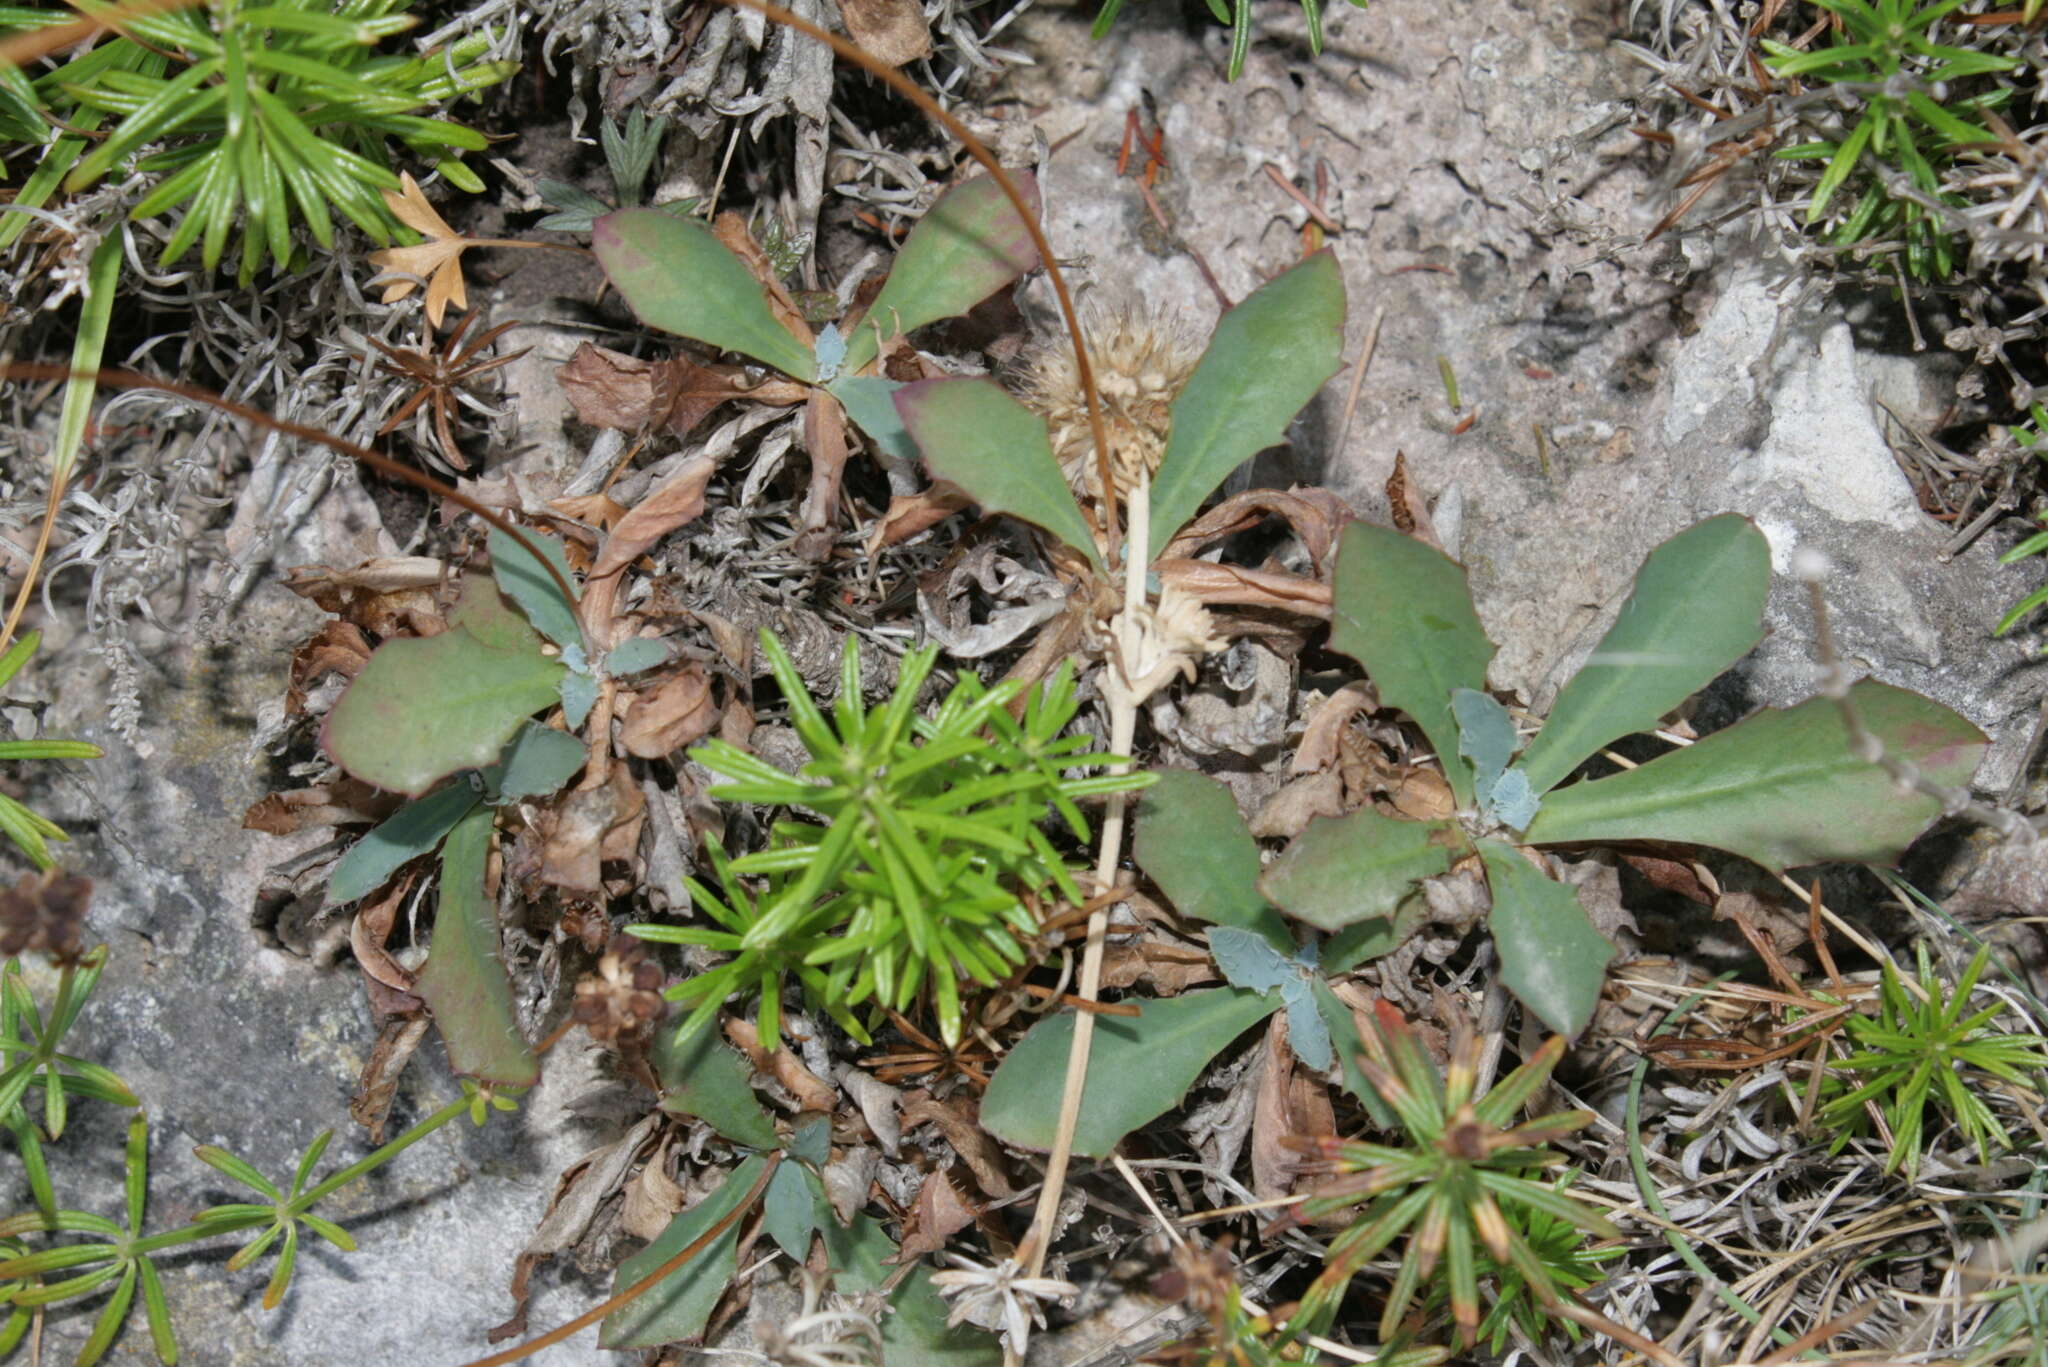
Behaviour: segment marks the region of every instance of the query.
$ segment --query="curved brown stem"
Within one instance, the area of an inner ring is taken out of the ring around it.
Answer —
[[[208,406],[287,435],[322,444],[386,474],[404,480],[457,504],[509,536],[538,560],[571,603],[577,601],[578,592],[527,534],[477,501],[441,481],[362,446],[313,427],[275,417],[198,386],[120,370],[76,371],[56,363],[0,363],[0,378],[23,380],[88,381],[102,388],[156,390]]]
[[[522,1360],[544,1348],[564,1340],[639,1297],[700,1253],[754,1207],[764,1193],[782,1158],[781,1153],[770,1156],[764,1169],[744,1199],[710,1228],[642,1279],[565,1324],[520,1345],[463,1365],[467,1367],[499,1367]]]

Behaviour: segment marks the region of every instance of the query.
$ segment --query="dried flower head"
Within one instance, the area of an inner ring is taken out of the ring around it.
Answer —
[[[573,1015],[596,1042],[616,1046],[621,1037],[638,1037],[663,1017],[667,1008],[661,993],[664,978],[658,966],[646,960],[646,945],[631,936],[615,936],[599,960],[596,971],[576,982]]]
[[[11,957],[27,951],[40,951],[60,962],[76,960],[82,951],[84,920],[91,901],[92,880],[77,874],[28,874],[14,887],[0,892],[0,957]]]
[[[1119,497],[1140,474],[1157,472],[1169,431],[1170,409],[1199,360],[1200,348],[1175,319],[1136,299],[1094,307],[1082,321],[1102,407],[1113,482]],[[1101,503],[1100,479],[1086,402],[1069,342],[1063,337],[1036,350],[1025,362],[1019,378],[1023,399],[1048,422],[1053,449],[1072,488],[1083,498]]]
[[[990,1266],[950,1252],[945,1256],[954,1269],[932,1274],[931,1281],[943,1297],[953,1302],[948,1327],[967,1322],[1000,1334],[1013,1353],[1022,1358],[1033,1326],[1043,1328],[1047,1325],[1041,1300],[1062,1300],[1079,1294],[1079,1288],[1071,1282],[1049,1277],[1026,1277],[1017,1261],[1007,1259]]]

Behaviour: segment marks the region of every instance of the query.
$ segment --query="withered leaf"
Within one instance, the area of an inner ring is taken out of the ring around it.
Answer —
[[[693,663],[653,689],[634,693],[619,730],[619,741],[630,754],[647,759],[663,758],[707,735],[719,721],[719,711],[712,697],[709,679],[702,667]]]
[[[1385,486],[1393,522],[1397,530],[1439,550],[1443,548],[1436,534],[1423,497],[1409,475],[1404,453],[1397,451],[1395,462]]]
[[[927,57],[932,53],[931,36],[918,0],[841,0],[840,13],[848,33],[861,47],[892,68]]]
[[[349,1107],[351,1118],[367,1130],[370,1143],[380,1146],[384,1140],[385,1127],[406,1064],[425,1038],[432,1022],[422,1010],[411,1016],[390,1015],[383,1023],[369,1059],[362,1071]]]
[[[402,799],[345,776],[334,782],[291,791],[269,794],[252,805],[245,814],[243,828],[278,836],[289,835],[308,828],[380,821],[394,810]]]
[[[615,767],[607,781],[593,788],[575,790],[558,801],[550,817],[543,817],[548,829],[542,855],[542,880],[554,886],[593,897],[602,894],[601,867],[605,859],[628,859],[634,854],[645,813],[645,797],[623,767]]]
[[[1326,619],[1332,612],[1332,594],[1329,585],[1287,574],[1243,568],[1185,558],[1163,558],[1155,562],[1155,569],[1164,584],[1176,587],[1208,606],[1230,604],[1281,609],[1289,612]]]
[[[807,560],[822,561],[829,555],[834,541],[841,483],[848,454],[845,413],[836,399],[822,390],[814,390],[806,403],[803,427],[803,443],[811,461],[810,481],[802,511],[802,526],[795,543],[796,552]]]
[[[926,1176],[905,1220],[902,1240],[898,1253],[885,1261],[891,1265],[901,1265],[940,1251],[952,1236],[974,1222],[977,1214],[962,1197],[945,1172],[932,1172]]]
[[[683,355],[652,363],[584,341],[557,373],[557,380],[580,420],[592,426],[635,432],[658,428],[683,438],[719,405],[744,393],[734,368],[701,365]]]
[[[1298,1155],[1281,1144],[1289,1134],[1315,1138],[1335,1135],[1334,1111],[1323,1083],[1299,1067],[1288,1042],[1288,1014],[1280,1011],[1269,1022],[1254,1103],[1250,1152],[1254,1194],[1262,1201],[1287,1195],[1300,1168]]]
[[[811,1072],[785,1044],[771,1052],[761,1042],[757,1028],[750,1022],[730,1017],[723,1023],[726,1037],[747,1056],[755,1070],[774,1079],[795,1098],[801,1110],[831,1113],[837,1108],[838,1093]]]
[[[696,519],[703,512],[705,488],[717,467],[717,461],[704,455],[687,461],[618,520],[604,544],[586,580],[584,595],[579,609],[584,631],[600,645],[608,645],[612,637],[611,626],[614,607],[624,569],[670,532]]]
[[[979,1124],[977,1109],[969,1099],[957,1095],[942,1102],[921,1090],[906,1096],[902,1110],[905,1131],[927,1123],[935,1124],[969,1168],[985,1195],[993,1199],[1005,1199],[1016,1191],[1006,1174],[1002,1150]]]

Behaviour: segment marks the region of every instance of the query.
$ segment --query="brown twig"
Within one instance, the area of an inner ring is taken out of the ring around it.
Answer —
[[[783,1157],[779,1152],[770,1155],[763,1170],[741,1202],[697,1238],[637,1282],[565,1324],[515,1347],[466,1363],[463,1367],[504,1367],[570,1337],[644,1294],[698,1255],[752,1209],[765,1192]]]

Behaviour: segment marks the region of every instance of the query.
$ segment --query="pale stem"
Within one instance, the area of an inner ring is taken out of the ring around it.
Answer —
[[[1114,647],[1104,665],[1114,676],[1103,692],[1110,714],[1110,752],[1128,756],[1134,740],[1137,700],[1130,674],[1140,635],[1137,614],[1145,605],[1147,561],[1141,550],[1149,544],[1149,481],[1142,477],[1129,496],[1123,603],[1111,631]],[[1084,1089],[1096,1014],[1084,1007],[1077,1011],[1061,1101],[1060,1118],[1031,1228],[1020,1250],[1020,1260],[1028,1261],[1028,1277],[1041,1277],[1056,1223]],[[1100,838],[1096,875],[1097,891],[1114,887],[1129,795],[1120,791],[1109,796]],[[1089,918],[1078,989],[1081,1000],[1093,1004],[1098,998],[1110,904],[1098,908]],[[1118,764],[1110,772],[1127,773],[1129,764]]]

